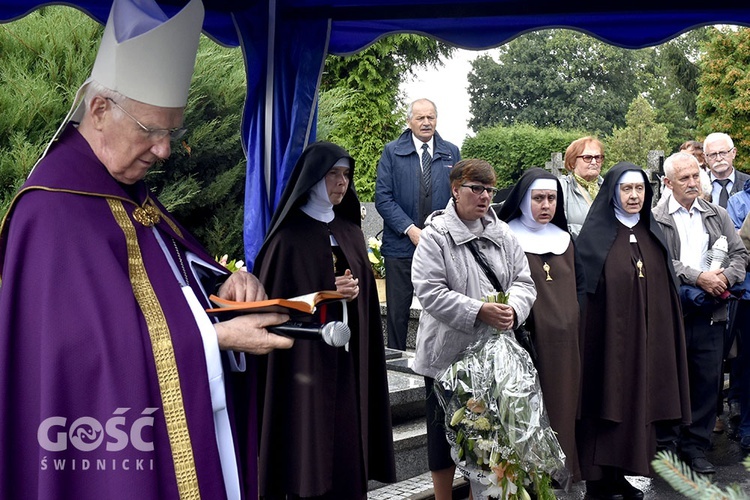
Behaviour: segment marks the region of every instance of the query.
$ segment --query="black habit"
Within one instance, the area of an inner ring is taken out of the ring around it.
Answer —
[[[343,498],[366,498],[368,480],[395,482],[395,463],[380,311],[376,287],[360,225],[360,205],[353,186],[354,162],[343,148],[329,143],[319,142],[308,147],[297,162],[271,223],[271,228],[256,260],[255,271],[270,298],[295,296],[321,290],[336,290],[335,277],[348,269],[359,279],[359,296],[347,304],[348,320],[352,335],[348,350],[332,347],[321,341],[297,340],[291,349],[274,351],[267,356],[266,376],[261,372],[260,495],[265,498],[308,497]],[[335,218],[329,223],[318,221],[300,210],[310,190],[343,156],[350,160],[349,187],[341,203],[334,207]],[[341,307],[336,304],[327,308],[317,321],[341,320]],[[340,246],[331,247],[331,234]]]
[[[588,299],[583,321],[582,350],[582,390],[579,426],[577,432],[579,455],[583,478],[589,480],[603,479],[604,467],[615,467],[631,475],[649,475],[656,448],[655,425],[685,423],[690,420],[690,410],[685,340],[677,283],[663,234],[651,215],[652,190],[641,168],[630,163],[618,163],[606,175],[599,194],[594,201],[576,243],[584,264]],[[616,218],[613,197],[619,196],[617,180],[628,170],[641,172],[645,184],[644,203],[637,223],[630,229]]]

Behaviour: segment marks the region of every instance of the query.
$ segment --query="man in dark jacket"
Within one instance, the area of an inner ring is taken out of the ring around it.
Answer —
[[[724,133],[710,133],[704,141],[704,154],[709,168],[713,191],[712,196],[712,202],[726,209],[728,200],[733,194],[741,192],[746,181],[750,179],[749,175],[739,171],[732,166],[736,155],[736,149],[730,136]]]
[[[375,199],[376,207],[384,222],[383,242],[381,252],[385,259],[386,277],[388,347],[405,351],[409,316],[413,293],[411,278],[412,257],[425,220],[435,210],[444,208],[450,198],[449,170],[460,158],[459,148],[443,139],[436,133],[437,111],[434,103],[426,99],[418,99],[410,104],[407,113],[408,130],[404,131],[398,139],[386,145],[378,165]]]

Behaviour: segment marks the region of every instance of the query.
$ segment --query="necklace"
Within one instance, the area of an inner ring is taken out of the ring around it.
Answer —
[[[185,280],[185,284],[189,286],[189,281],[187,272],[177,244],[173,237],[171,240],[173,244],[182,273]]]

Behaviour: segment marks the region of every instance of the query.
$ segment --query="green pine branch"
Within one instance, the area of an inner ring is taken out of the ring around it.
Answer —
[[[685,463],[679,460],[675,454],[671,452],[663,451],[658,453],[652,463],[654,469],[674,490],[690,499],[735,500],[746,500],[750,497],[737,485],[731,485],[723,489],[712,483],[708,477],[696,473]],[[743,461],[744,468],[750,470],[750,456]]]

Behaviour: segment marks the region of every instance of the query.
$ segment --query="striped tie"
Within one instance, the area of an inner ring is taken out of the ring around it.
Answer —
[[[425,187],[425,191],[428,193],[430,192],[431,182],[431,167],[432,159],[428,151],[428,144],[424,143],[422,146],[422,150],[423,150],[421,159],[423,182]]]

